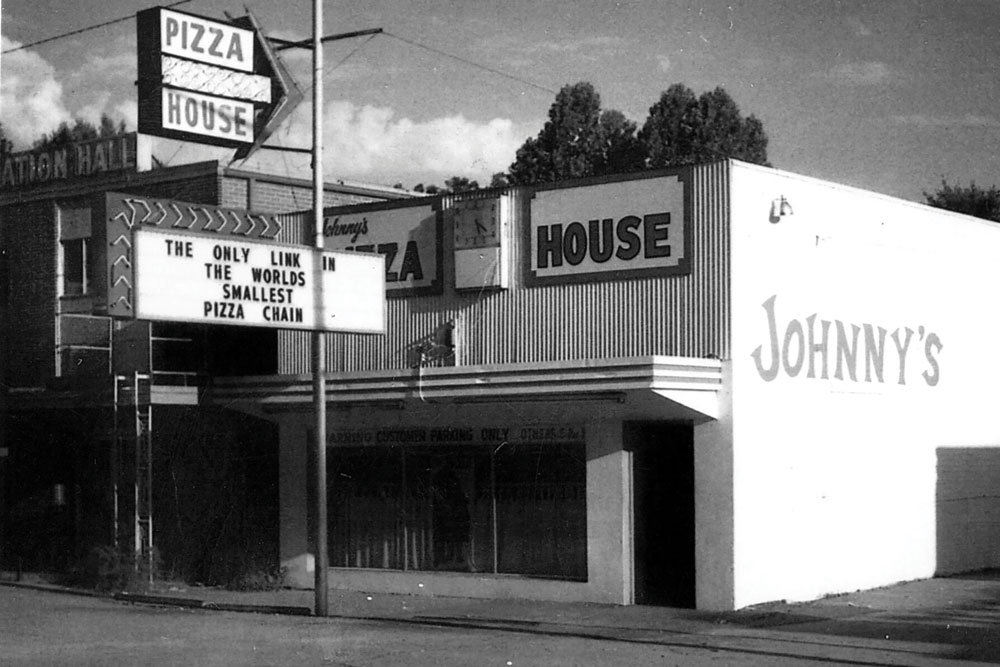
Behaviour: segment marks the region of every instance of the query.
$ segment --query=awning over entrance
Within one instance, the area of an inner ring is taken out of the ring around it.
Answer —
[[[665,401],[675,405],[681,414],[697,422],[718,418],[723,381],[722,362],[714,359],[658,356],[517,364],[420,368],[397,370],[327,374],[326,399],[331,405],[358,405],[430,400],[460,404],[518,400],[575,401],[584,398],[604,398],[622,401]],[[220,406],[254,412],[272,413],[306,409],[312,404],[312,383],[309,375],[275,375],[216,379],[208,400]]]

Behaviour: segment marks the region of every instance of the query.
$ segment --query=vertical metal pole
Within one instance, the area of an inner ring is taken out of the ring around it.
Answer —
[[[318,328],[312,332],[312,365],[315,423],[313,444],[315,469],[315,523],[314,534],[315,564],[314,568],[315,616],[324,616],[328,615],[328,558],[327,525],[326,416],[325,375],[325,342],[323,332]],[[314,0],[313,84],[313,202],[315,245],[318,249],[316,261],[322,262],[320,252],[324,246],[323,224],[324,188],[322,142],[323,89],[322,82],[323,54],[321,35],[323,21],[322,0]]]
[[[498,517],[497,502],[496,473],[496,449],[492,449],[490,459],[490,475],[491,497],[492,537],[492,572],[497,575],[498,571],[499,557],[498,536],[499,532],[497,522]]]
[[[402,529],[403,541],[403,570],[408,572],[409,568],[409,515],[408,490],[407,481],[406,450],[402,447],[400,451],[401,461],[401,497],[402,509],[401,513],[403,521]]]

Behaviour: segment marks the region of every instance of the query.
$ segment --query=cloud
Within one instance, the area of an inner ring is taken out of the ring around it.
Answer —
[[[671,66],[671,62],[670,57],[666,55],[661,54],[656,56],[656,58],[659,68],[663,72],[668,72]]]
[[[835,83],[847,85],[879,85],[887,83],[892,79],[892,70],[886,63],[878,61],[867,61],[865,62],[845,63],[834,67],[821,75],[822,78]]]
[[[92,102],[81,107],[74,112],[74,118],[82,119],[94,125],[99,125],[102,115],[107,115],[114,122],[124,121],[128,131],[134,131],[137,127],[137,120],[138,104],[134,99],[122,100],[115,102],[109,92],[100,95]]]
[[[625,41],[619,37],[603,36],[593,36],[588,38],[557,41],[541,42],[533,48],[529,46],[524,48],[525,51],[547,51],[557,53],[576,53],[582,51],[590,51],[596,49],[612,49],[623,45]]]
[[[375,182],[440,183],[450,176],[460,175],[487,183],[493,173],[506,169],[513,160],[517,148],[538,128],[518,127],[512,120],[501,118],[474,120],[459,114],[419,120],[403,117],[390,107],[361,106],[345,100],[327,102],[324,120],[325,171],[328,178],[346,178]],[[35,139],[78,117],[96,123],[104,113],[116,121],[124,119],[128,128],[135,129],[137,113],[132,85],[135,75],[134,64],[127,70],[125,58],[112,54],[98,55],[102,69],[87,76],[93,69],[86,64],[58,76],[53,64],[30,50],[4,54],[0,121],[17,151],[28,148]],[[303,147],[311,145],[311,122],[308,102],[304,104],[269,143]],[[156,141],[157,157],[173,165],[206,158],[192,141],[189,146]],[[275,153],[263,151],[247,164],[247,168],[274,170],[309,160],[289,157],[276,161]],[[232,151],[215,151],[210,156],[225,161]],[[3,37],[3,51],[20,45]]]
[[[860,37],[864,37],[871,36],[873,33],[871,29],[857,16],[848,16],[845,20],[847,26],[854,35]]]
[[[974,114],[933,116],[920,114],[895,115],[888,118],[889,124],[927,128],[974,128],[995,129],[1000,128],[1000,119],[993,117]]]
[[[134,99],[135,61],[134,46],[123,53],[120,42],[106,44],[108,54],[91,53],[86,60],[76,63],[77,68],[58,73],[53,64],[32,50],[14,51],[3,56],[3,74],[0,92],[0,119],[7,137],[14,142],[16,150],[27,149],[35,140],[57,128],[61,123],[81,119],[97,124],[104,113],[115,121],[124,120],[129,130],[136,127],[136,103]],[[2,50],[18,48],[20,44],[1,36]]]
[[[56,78],[54,67],[32,51],[24,50],[3,55],[3,81],[0,87],[0,118],[7,138],[15,143],[15,149],[23,149],[44,134],[56,129],[60,123],[71,121],[71,114],[63,102],[63,86]],[[0,36],[0,48],[5,51],[19,47],[21,44]]]
[[[451,176],[465,176],[486,186],[494,173],[506,170],[513,161],[517,149],[530,134],[537,133],[541,120],[534,126],[521,126],[508,119],[499,118],[477,121],[454,115],[419,121],[399,116],[393,108],[354,104],[347,100],[328,101],[324,118],[324,171],[327,180],[339,179],[387,185],[401,182],[409,188],[418,183],[439,185]],[[308,155],[262,151],[240,166],[245,169],[274,171],[297,177],[310,177]],[[311,105],[305,102],[267,144],[307,148],[311,145]],[[177,164],[198,159],[227,159],[225,154],[213,156],[184,147],[177,150],[170,163]],[[159,152],[168,157],[173,153],[165,148]]]
[[[540,40],[528,39],[522,35],[496,34],[479,40],[476,45],[477,49],[509,67],[523,69],[556,56],[563,58],[570,56],[576,61],[593,62],[605,57],[616,55],[629,45],[624,38],[609,36],[602,36],[555,38]]]
[[[402,180],[407,177],[444,179],[456,174],[487,182],[492,174],[506,169],[513,160],[517,148],[523,143],[528,133],[519,132],[511,120],[498,118],[482,122],[470,120],[459,114],[421,121],[398,117],[393,109],[385,107],[358,106],[348,101],[328,102],[324,120],[326,173],[354,178],[374,178],[385,182]]]

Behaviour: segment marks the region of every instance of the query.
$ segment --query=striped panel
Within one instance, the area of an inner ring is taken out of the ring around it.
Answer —
[[[388,333],[384,336],[329,334],[327,346],[327,368],[331,371],[356,371],[410,367],[420,362],[414,352],[442,323],[455,322],[456,365],[507,364],[656,355],[728,358],[730,352],[729,195],[729,162],[687,168],[684,176],[692,179],[692,270],[689,275],[657,277],[527,288],[523,283],[523,241],[519,235],[511,239],[512,282],[509,290],[477,293],[455,293],[452,289],[451,230],[446,216],[444,278],[446,287],[444,295],[388,299],[387,313]],[[309,334],[281,332],[279,373],[289,374],[310,372]],[[527,224],[530,189],[515,189],[515,229]],[[445,211],[452,201],[457,196],[444,198]]]

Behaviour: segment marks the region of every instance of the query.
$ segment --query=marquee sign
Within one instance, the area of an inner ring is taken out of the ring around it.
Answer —
[[[238,158],[245,158],[267,137],[302,97],[281,62],[272,51],[252,15],[228,23],[164,8],[153,8],[137,13],[139,88],[139,131],[157,136],[239,148]]]
[[[136,317],[140,319],[310,330],[380,333],[385,331],[383,259],[379,256],[354,253],[331,253],[304,246],[292,246],[182,233],[154,231],[147,228],[135,231]]]
[[[531,204],[527,243],[529,258],[528,283],[534,285],[616,279],[627,276],[685,274],[690,272],[690,202],[689,181],[682,173],[667,175],[660,173],[615,177],[566,186],[540,187],[535,192]]]
[[[284,225],[277,216],[177,201],[110,193],[105,198],[108,314],[114,317],[296,329],[377,333],[384,330],[385,259],[376,254],[322,252],[314,248],[281,244],[275,240]]]

